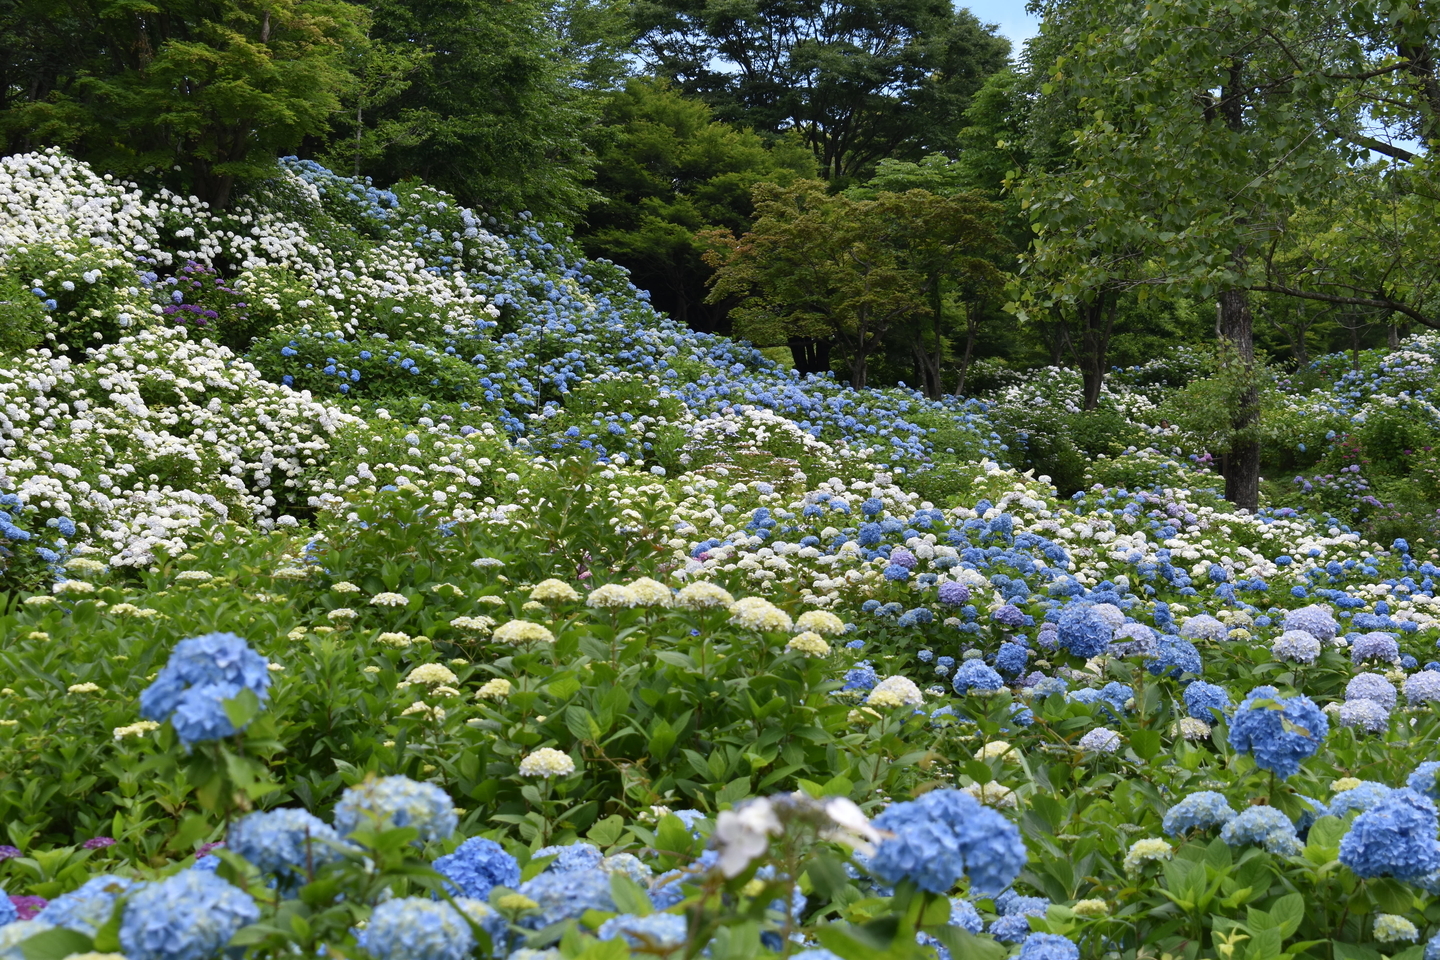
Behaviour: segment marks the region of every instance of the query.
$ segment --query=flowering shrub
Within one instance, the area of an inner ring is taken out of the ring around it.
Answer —
[[[1436,935],[1436,765],[1424,747],[1440,735],[1439,568],[1423,533],[1377,541],[1353,495],[1239,513],[1220,500],[1195,439],[1155,421],[1166,396],[1194,372],[1188,358],[1114,377],[1093,425],[1125,421],[1124,447],[1071,430],[1082,481],[1065,497],[1045,478],[1007,465],[1035,454],[1040,402],[1064,404],[1079,382],[1063,371],[996,385],[991,405],[798,378],[744,345],[690,333],[656,315],[613,265],[586,261],[529,223],[508,231],[424,187],[385,192],[299,161],[224,213],[108,180],[52,152],[0,160],[0,271],[22,297],[0,377],[0,558],[10,602],[0,608],[0,820],[0,955],[488,957],[963,957],[1302,956],[1329,942],[1339,957],[1417,949]],[[1440,346],[1417,337],[1390,360],[1284,401],[1309,475],[1401,470]]]

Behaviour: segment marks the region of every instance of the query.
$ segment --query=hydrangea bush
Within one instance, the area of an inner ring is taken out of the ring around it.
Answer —
[[[1086,467],[1090,480],[1069,497],[1022,464],[1041,443],[1015,411],[1066,398],[1076,378],[1055,370],[998,387],[990,405],[799,378],[745,345],[691,333],[656,315],[613,265],[583,260],[545,225],[496,223],[421,185],[385,192],[298,160],[219,216],[192,200],[108,180],[55,152],[0,160],[0,269],[29,300],[0,375],[0,560],[7,586],[0,665],[0,956],[175,958],[314,956],[568,958],[647,956],[1255,958],[1440,954],[1435,739],[1440,734],[1439,567],[1422,534],[1377,540],[1368,519],[1322,502],[1242,513],[1225,504],[1182,432],[1152,422],[1195,365],[1187,359],[1114,378],[1104,403],[1136,443]],[[1318,458],[1406,443],[1440,348],[1419,337],[1399,353],[1291,403]]]

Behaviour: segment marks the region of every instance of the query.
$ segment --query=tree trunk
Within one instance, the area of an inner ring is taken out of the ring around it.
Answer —
[[[1254,359],[1253,319],[1249,306],[1247,289],[1233,289],[1221,293],[1219,300],[1218,331],[1223,343],[1228,347],[1226,362],[1239,365],[1244,385],[1232,414],[1230,428],[1238,436],[1224,458],[1222,471],[1226,480],[1225,497],[1240,508],[1253,512],[1258,509],[1261,447],[1256,432],[1260,416],[1259,390],[1254,374]]]
[[[962,357],[958,381],[953,394],[957,396],[963,395],[978,331],[978,322],[975,317],[975,309],[974,304],[967,303],[964,307],[966,314],[966,336],[964,352]]]
[[[1399,349],[1400,343],[1400,333],[1397,325],[1392,323],[1387,325],[1387,345],[1389,349],[1394,350]]]
[[[857,349],[850,361],[850,368],[851,372],[850,385],[853,389],[861,389],[865,387],[867,374],[867,356],[863,349]]]
[[[1118,297],[1103,290],[1094,299],[1086,301],[1081,307],[1083,353],[1080,359],[1081,363],[1083,386],[1083,409],[1087,411],[1096,409],[1103,386],[1106,361],[1116,313],[1118,306]]]
[[[796,370],[802,375],[823,374],[831,369],[831,344],[828,340],[800,337],[790,337],[788,343]]]

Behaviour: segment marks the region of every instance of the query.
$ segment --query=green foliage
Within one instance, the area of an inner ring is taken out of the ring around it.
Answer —
[[[15,273],[7,273],[0,277],[0,356],[11,356],[41,343],[47,326],[47,313],[44,303],[32,290],[22,277]]]
[[[525,210],[543,219],[573,219],[595,196],[584,184],[594,160],[583,138],[598,107],[576,83],[584,66],[561,53],[565,46],[550,17],[553,4],[540,0],[369,0],[374,23],[370,36],[383,44],[388,57],[365,76],[381,87],[371,106],[360,112],[358,102],[349,107],[348,137],[331,139],[326,148],[336,159],[357,157],[351,140],[360,135],[359,171],[387,184],[417,176],[465,204],[508,219]],[[392,91],[400,82],[406,85],[402,94]]]
[[[950,148],[968,102],[987,76],[1002,68],[1009,44],[984,28],[969,10],[957,10],[941,0],[850,0],[840,3],[746,0],[742,3],[647,1],[634,4],[641,56],[661,77],[674,80],[684,94],[706,100],[722,120],[773,133],[796,129],[815,155],[823,177],[845,184],[868,175],[883,157],[917,161],[928,150]]]
[[[843,194],[830,196],[820,181],[800,181],[788,190],[764,183],[755,189],[757,216],[754,228],[739,238],[719,230],[708,235],[714,245],[706,260],[717,268],[709,299],[739,298],[734,314],[739,335],[763,344],[807,338],[835,344],[846,354],[852,387],[865,386],[869,360],[890,334],[907,324],[917,331],[915,339],[940,337],[942,284],[947,279],[958,286],[967,300],[982,301],[1000,287],[1001,276],[991,260],[1004,243],[994,232],[995,206],[968,195],[943,197],[921,190],[878,194],[874,200],[854,200]]]
[[[723,228],[738,232],[748,229],[753,218],[752,191],[762,181],[785,185],[816,172],[810,151],[792,137],[768,142],[756,134],[714,120],[712,110],[702,102],[686,99],[659,81],[635,79],[606,102],[601,124],[591,132],[597,159],[594,187],[603,198],[588,209],[578,236],[589,256],[612,259],[628,269],[635,284],[650,292],[655,307],[694,329],[727,332],[729,323],[725,306],[705,304],[706,283],[713,272],[702,261],[703,246],[695,234],[706,229]]]
[[[60,66],[47,94],[10,106],[0,121],[10,140],[62,144],[104,167],[129,176],[153,167],[165,171],[177,166],[178,186],[221,208],[229,204],[237,181],[268,176],[278,155],[293,151],[305,137],[324,130],[352,76],[342,58],[343,48],[362,43],[367,18],[363,8],[336,0],[234,0],[199,6],[180,0],[138,6],[84,0],[69,0],[63,5],[86,36]]]

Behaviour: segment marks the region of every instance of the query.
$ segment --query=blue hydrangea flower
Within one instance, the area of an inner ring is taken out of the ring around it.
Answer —
[[[1031,929],[1028,918],[1024,915],[1001,916],[990,923],[988,931],[997,941],[1007,943],[1022,943],[1032,935]]]
[[[547,871],[564,872],[568,871],[599,868],[605,857],[595,845],[583,842],[577,842],[569,845],[554,845],[541,848],[533,854],[531,858],[556,857],[546,868]]]
[[[1185,673],[1200,674],[1204,668],[1198,651],[1192,643],[1177,636],[1165,635],[1157,641],[1154,651],[1147,659],[1146,668],[1153,675],[1165,675],[1177,679]]]
[[[18,919],[18,911],[4,890],[0,887],[0,927],[16,922]]]
[[[842,690],[872,690],[879,682],[879,677],[872,664],[868,661],[860,661],[855,667],[845,673]]]
[[[1418,705],[1440,701],[1440,672],[1429,668],[1412,674],[1406,678],[1403,684],[1403,689],[1407,702],[1413,705]]]
[[[227,837],[227,847],[263,872],[290,879],[310,874],[323,865],[341,859],[341,854],[337,847],[341,840],[334,829],[306,811],[296,808],[283,808],[270,811],[255,812],[235,822]]]
[[[420,842],[446,839],[455,832],[458,822],[451,799],[442,789],[432,784],[414,781],[401,775],[369,779],[346,790],[335,807],[334,820],[336,830],[343,836],[348,836],[360,829],[376,829],[412,827],[418,829]]]
[[[1229,743],[1238,751],[1252,754],[1258,766],[1272,771],[1283,779],[1299,771],[1301,761],[1314,754],[1329,732],[1329,724],[1323,712],[1308,698],[1301,696],[1281,699],[1275,687],[1261,686],[1251,691],[1237,708],[1229,729]]]
[[[252,690],[263,704],[268,700],[268,690],[271,680],[267,660],[253,651],[243,639],[232,633],[215,633],[182,640],[177,644],[166,664],[140,697],[141,714],[146,719],[163,723],[179,706],[181,698],[187,688],[207,684],[228,684]]]
[[[1440,826],[1435,805],[1428,797],[1407,788],[1397,790],[1357,817],[1341,841],[1339,859],[1360,878],[1391,876],[1407,881],[1417,881],[1440,870],[1440,842],[1435,839]]]
[[[638,857],[628,853],[619,853],[604,858],[599,864],[600,868],[609,875],[621,874],[627,877],[642,887],[648,887],[653,880],[654,872],[651,867],[641,861]]]
[[[464,917],[448,903],[432,901],[416,897],[391,899],[376,907],[359,939],[362,947],[377,960],[467,960],[475,947],[475,937]]]
[[[1355,639],[1351,645],[1351,662],[1357,665],[1368,660],[1374,660],[1393,664],[1401,658],[1398,643],[1391,635],[1380,632],[1369,632]]]
[[[132,895],[124,908],[118,939],[128,960],[209,960],[218,955],[240,928],[259,919],[259,909],[248,894],[212,873],[194,870],[185,870],[162,881],[146,886]]]
[[[968,899],[956,897],[951,899],[951,913],[949,921],[950,925],[959,927],[972,934],[978,934],[983,930],[984,922],[978,911]]]
[[[1037,896],[1024,896],[1012,889],[1005,891],[994,898],[997,911],[1002,916],[1020,915],[1035,916],[1045,916],[1051,904],[1049,898]]]
[[[1211,616],[1202,614],[1185,620],[1180,629],[1180,636],[1185,639],[1192,640],[1224,641],[1228,636],[1228,628],[1219,620]]]
[[[1260,845],[1273,854],[1284,856],[1298,856],[1303,849],[1292,821],[1282,812],[1276,808],[1267,806],[1249,806],[1227,822],[1221,830],[1221,839],[1232,847],[1253,844]]]
[[[521,885],[517,891],[535,901],[539,906],[541,913],[524,921],[527,926],[538,928],[567,919],[581,916],[588,909],[614,913],[616,909],[610,891],[609,875],[599,869],[584,869],[564,872],[545,872]]]
[[[1437,786],[1437,775],[1440,775],[1440,761],[1427,761],[1420,764],[1407,780],[1407,786],[1411,789],[1423,794],[1434,800],[1440,800],[1440,786]]]
[[[1082,603],[1074,603],[1064,609],[1057,624],[1058,630],[1057,642],[1073,655],[1086,659],[1096,656],[1105,651],[1113,636],[1113,630],[1107,621],[1093,610],[1092,606]]]
[[[1305,631],[1290,630],[1283,633],[1272,645],[1272,652],[1278,659],[1307,665],[1312,664],[1317,660],[1321,652],[1321,644],[1318,638]]]
[[[1000,674],[979,659],[971,659],[963,662],[956,671],[952,683],[953,688],[957,694],[964,695],[973,689],[983,691],[1000,690],[1005,684]]]
[[[1011,822],[962,791],[939,788],[912,801],[892,804],[873,821],[877,828],[895,835],[880,842],[869,866],[878,879],[892,886],[905,879],[932,893],[947,893],[964,874],[969,876],[972,890],[984,895],[999,892],[1012,882],[1026,862],[1026,851],[1018,829]]]
[[[448,879],[447,889],[454,895],[486,900],[494,887],[500,886],[514,889],[520,882],[521,872],[517,861],[496,842],[485,838],[473,837],[461,844],[453,853],[437,858],[433,864],[434,868]]]
[[[1066,937],[1060,935],[1044,933],[1033,933],[1025,939],[1016,960],[1079,960],[1080,952],[1078,946]]]
[[[76,931],[93,937],[98,929],[111,920],[117,899],[142,885],[136,881],[124,877],[98,876],[90,879],[79,888],[52,900],[33,918],[48,924]],[[5,904],[13,911],[13,907],[5,897]]]
[[[1393,788],[1375,781],[1362,781],[1358,786],[1336,793],[1327,808],[1328,814],[1342,819],[1352,811],[1366,811],[1393,794]]]
[[[622,914],[606,921],[598,928],[597,935],[600,940],[623,939],[630,947],[648,954],[667,954],[680,948],[687,942],[687,921],[683,916],[664,913],[656,913],[642,917],[631,914]]]
[[[995,656],[995,670],[1014,677],[1024,670],[1028,660],[1029,652],[1026,648],[1016,643],[1003,643]]]
[[[1374,734],[1380,734],[1388,730],[1390,721],[1390,711],[1382,704],[1374,700],[1365,699],[1347,701],[1341,705],[1338,715],[1341,726]]]
[[[1224,796],[1214,791],[1199,791],[1186,797],[1166,812],[1162,821],[1162,829],[1165,834],[1174,837],[1179,837],[1193,830],[1202,830],[1223,825],[1235,817],[1236,813]]]
[[[1229,692],[1217,685],[1197,680],[1185,687],[1183,698],[1190,716],[1195,719],[1208,723],[1214,723],[1218,712],[1222,717],[1231,705]]]

